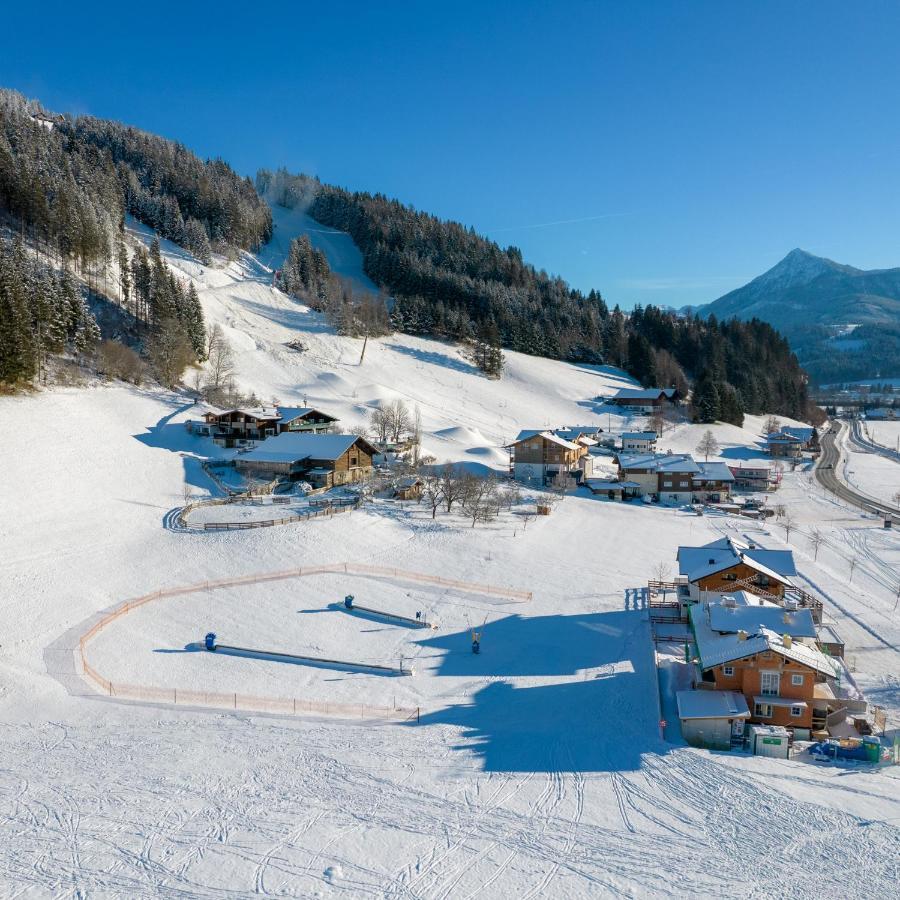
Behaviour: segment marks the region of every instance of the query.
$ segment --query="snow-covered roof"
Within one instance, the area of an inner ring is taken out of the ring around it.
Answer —
[[[657,435],[655,431],[642,431],[640,432],[626,432],[621,435],[622,439],[657,441]]]
[[[670,397],[674,395],[674,389],[653,388],[651,389],[635,389],[625,388],[620,390],[610,399],[614,401],[625,400],[654,400],[662,396]]]
[[[767,628],[777,633],[788,634],[793,638],[816,638],[817,632],[811,610],[806,608],[791,610],[744,592],[735,593],[709,602],[709,625],[712,630],[721,633],[736,633],[741,630],[752,633],[762,628]]]
[[[698,603],[689,607],[689,615],[700,661],[701,668],[705,670],[767,651],[771,651],[807,666],[826,675],[834,677],[839,673],[833,660],[816,648],[802,643],[789,636],[786,643],[783,634],[766,627],[758,627],[751,631],[744,630],[739,633],[721,633],[713,630],[709,621],[711,603]]]
[[[702,690],[689,690],[676,692],[679,719],[744,718],[750,718],[749,707],[743,694],[730,691]]]
[[[689,454],[628,453],[621,453],[618,458],[620,467],[624,470],[644,470],[652,472],[663,472],[693,474],[699,471],[698,465]]]
[[[786,583],[789,578],[797,574],[792,552],[751,547],[732,538],[726,537],[700,547],[678,547],[677,558],[679,565],[679,573],[686,576],[692,582],[743,563],[779,582]]]
[[[303,417],[311,413],[315,413],[319,416],[333,421],[337,421],[334,417],[315,408],[305,407],[300,408],[296,407],[291,407],[277,406],[277,412],[280,416],[283,423],[289,422],[295,419]]]
[[[734,482],[734,476],[726,463],[720,462],[701,462],[697,464],[700,471],[694,477],[694,481],[711,481]]]
[[[597,441],[586,435],[583,430],[574,428],[566,429],[555,429],[553,433],[557,436],[569,441],[581,444],[585,446],[592,446],[597,444]]]
[[[806,443],[810,441],[815,433],[815,429],[811,427],[793,426],[786,426],[781,428],[778,432],[774,432],[766,436],[765,443]]]
[[[576,450],[580,449],[578,444],[572,442],[560,437],[552,432],[547,430],[530,430],[526,429],[521,431],[517,437],[513,442],[513,445],[538,436],[567,449],[571,449]]]
[[[240,413],[258,419],[267,419],[276,420],[280,417],[277,409],[273,407],[239,408],[219,409],[214,407],[210,407],[206,414],[221,416],[236,413]]]
[[[257,448],[244,455],[244,459],[269,462],[297,462],[304,459],[325,460],[336,460],[346,452],[354,443],[363,439],[351,434],[317,434],[306,432],[285,432],[268,439]]]

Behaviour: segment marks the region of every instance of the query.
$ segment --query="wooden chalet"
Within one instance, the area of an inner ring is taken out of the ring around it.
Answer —
[[[589,456],[588,445],[584,442],[567,440],[551,431],[527,430],[521,432],[509,447],[511,455],[511,471],[515,480],[527,483],[542,485],[549,483],[562,474],[580,478],[585,474],[590,474],[592,460]]]
[[[793,587],[791,579],[797,572],[791,551],[771,550],[761,548],[727,537],[700,547],[679,547],[677,553],[678,570],[689,586],[691,599],[698,600],[712,593],[729,593],[742,590],[762,592],[768,597],[783,598],[787,589]]]

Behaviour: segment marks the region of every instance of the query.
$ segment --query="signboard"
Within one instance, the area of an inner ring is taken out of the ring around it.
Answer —
[[[768,737],[770,738],[763,738],[761,743],[766,744],[779,745],[783,742],[781,738]]]

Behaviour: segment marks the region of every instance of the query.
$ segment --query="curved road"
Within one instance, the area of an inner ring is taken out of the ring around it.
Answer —
[[[885,515],[897,516],[900,510],[885,503],[880,502],[858,492],[840,480],[837,475],[838,469],[842,463],[841,452],[837,442],[845,426],[841,423],[835,423],[822,435],[821,442],[822,451],[816,464],[815,475],[818,481],[830,492],[849,503],[869,512],[874,512]]]
[[[865,435],[861,426],[860,420],[853,420],[851,427],[851,441],[864,450],[875,453],[890,459],[896,462],[900,462],[900,452],[875,442]]]

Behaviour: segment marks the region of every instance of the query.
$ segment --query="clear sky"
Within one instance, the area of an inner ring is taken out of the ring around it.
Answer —
[[[183,142],[203,156],[220,155],[243,173],[283,165],[349,188],[383,192],[428,211],[472,226],[503,244],[516,244],[530,262],[626,307],[636,302],[676,305],[709,301],[766,270],[795,246],[864,268],[900,265],[900,2],[621,2],[329,2],[92,4],[51,2],[4,5],[0,83],[39,98],[52,110],[117,118]]]

